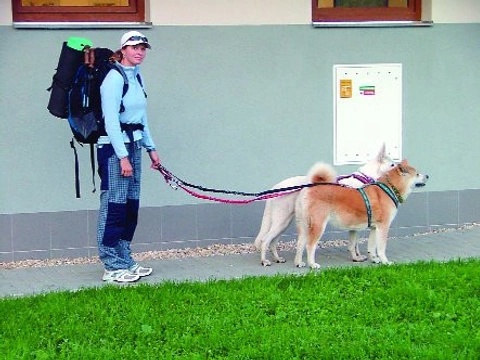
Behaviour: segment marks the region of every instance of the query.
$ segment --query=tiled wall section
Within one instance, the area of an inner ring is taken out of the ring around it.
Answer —
[[[264,203],[258,202],[246,205],[238,205],[209,203],[194,205],[141,208],[140,219],[133,245],[136,252],[182,248],[203,247],[213,244],[251,243],[258,232],[263,213]],[[96,223],[97,211],[79,211],[77,212],[43,213],[0,215],[0,262],[18,261],[28,259],[41,259],[85,257],[96,256]],[[413,193],[405,204],[401,205],[390,232],[390,236],[404,236],[416,233],[480,222],[480,189],[440,192],[423,192]],[[324,240],[346,238],[346,233],[328,227]],[[290,240],[297,234],[293,223],[283,235],[283,239]]]

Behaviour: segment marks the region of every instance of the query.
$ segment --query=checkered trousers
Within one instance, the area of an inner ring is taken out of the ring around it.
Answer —
[[[141,150],[138,141],[134,143],[135,149],[130,145],[129,158],[133,168],[133,176],[125,177],[121,175],[120,161],[113,151],[113,147],[109,144],[101,146],[97,150],[98,169],[101,180],[100,206],[97,230],[97,237],[99,256],[108,271],[128,268],[135,264],[131,256],[130,244],[133,238],[137,224],[138,216],[141,178]]]

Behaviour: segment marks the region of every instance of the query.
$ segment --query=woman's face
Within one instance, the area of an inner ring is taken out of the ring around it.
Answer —
[[[128,66],[133,66],[138,65],[142,63],[146,55],[147,47],[143,44],[140,44],[136,45],[128,45],[123,48],[122,49],[123,58],[121,62],[123,65]]]

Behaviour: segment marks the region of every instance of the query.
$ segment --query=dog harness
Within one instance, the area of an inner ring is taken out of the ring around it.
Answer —
[[[394,203],[396,208],[398,208],[400,202],[396,195],[392,190],[392,189],[383,183],[379,182],[375,182],[370,184],[373,185],[377,186],[383,190],[391,199]],[[371,222],[372,214],[371,205],[369,200],[364,190],[364,188],[358,188],[357,190],[359,191],[366,205],[367,217],[368,228],[371,228]]]
[[[341,175],[336,178],[337,182],[339,182],[344,179],[351,178],[353,177],[354,178],[364,184],[371,184],[375,182],[375,179],[361,172],[354,172],[353,174],[347,175]]]

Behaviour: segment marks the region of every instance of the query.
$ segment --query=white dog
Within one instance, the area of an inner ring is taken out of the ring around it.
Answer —
[[[266,203],[260,231],[255,240],[255,247],[261,251],[261,264],[264,266],[270,266],[271,262],[266,259],[267,248],[271,250],[275,263],[284,263],[286,260],[278,255],[277,246],[280,236],[290,224],[294,217],[295,213],[295,203],[300,191],[294,191],[286,195],[266,200]],[[384,143],[377,156],[362,166],[357,171],[350,175],[343,176],[339,176],[337,180],[340,184],[350,187],[358,188],[373,182],[386,172],[396,165],[393,162],[386,154],[385,144]],[[296,176],[284,180],[273,187],[273,189],[290,188],[300,187],[311,182],[308,176]],[[349,232],[349,248],[353,261],[364,261],[368,258],[359,252],[355,231]]]

